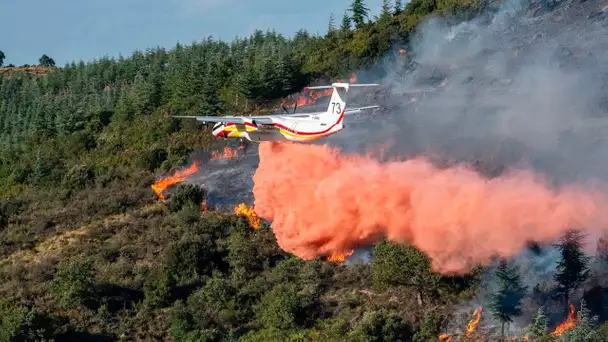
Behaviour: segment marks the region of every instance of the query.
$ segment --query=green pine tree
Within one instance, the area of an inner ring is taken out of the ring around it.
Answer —
[[[131,96],[133,108],[137,114],[149,114],[149,112],[153,110],[153,106],[152,99],[154,93],[154,89],[152,85],[139,73],[135,77],[133,86],[131,92]]]
[[[537,315],[533,324],[527,329],[529,333],[528,332],[528,337],[533,341],[543,342],[553,340],[548,329],[548,320],[544,312],[544,310],[541,306],[537,312]]]
[[[402,6],[401,0],[395,0],[394,9],[394,14],[396,15],[402,12],[403,7]]]
[[[2,67],[4,62],[5,57],[6,57],[3,51],[0,50],[0,67]]]
[[[575,290],[585,282],[589,276],[590,271],[588,267],[590,259],[583,251],[583,240],[584,236],[579,230],[572,230],[565,235],[555,247],[559,249],[561,256],[554,279],[557,282],[556,295],[563,298],[565,307],[565,314],[569,313],[569,306],[571,294]]]
[[[330,15],[328,27],[328,33],[334,32],[336,28],[335,27],[335,18],[334,13],[330,13]]]
[[[380,19],[380,21],[385,22],[389,20],[391,16],[392,13],[391,10],[390,0],[383,0],[382,3]]]
[[[501,322],[501,329],[502,337],[505,337],[505,323],[508,324],[512,322],[514,317],[521,315],[521,301],[526,294],[527,288],[523,283],[517,266],[509,266],[506,261],[502,261],[496,271],[496,275],[499,282],[499,288],[497,292],[491,296],[490,308],[495,318]]]
[[[342,32],[346,32],[350,31],[351,27],[351,18],[349,17],[347,12],[345,12],[343,16],[341,26],[341,30]]]
[[[368,16],[369,10],[369,8],[365,7],[363,0],[354,0],[350,7],[350,11],[352,12],[352,19],[355,23],[355,27],[358,29],[364,26],[365,24],[365,20]]]

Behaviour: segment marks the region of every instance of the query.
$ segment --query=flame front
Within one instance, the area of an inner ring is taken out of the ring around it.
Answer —
[[[333,253],[328,257],[328,261],[332,262],[343,263],[346,259],[347,258],[354,253],[354,250],[351,250],[346,252],[340,253]]]
[[[479,307],[479,308],[475,310],[470,321],[468,322],[466,330],[466,338],[470,338],[476,330],[478,325],[479,325],[481,318],[481,314],[483,310],[483,307]]]
[[[161,178],[154,183],[151,187],[153,190],[161,200],[166,200],[166,198],[162,192],[172,185],[180,183],[186,180],[188,176],[189,176],[195,173],[199,170],[199,161],[194,161],[192,165],[182,170],[176,170],[174,174],[170,176]]]
[[[472,316],[467,325],[465,333],[466,338],[468,339],[472,338],[481,320],[481,315],[484,307],[479,307],[473,312]],[[438,336],[439,341],[452,342],[453,335],[447,333],[443,333]],[[517,340],[525,341],[529,341],[529,337],[527,336],[520,337],[516,336],[509,337],[505,337],[505,340],[512,341],[519,341]],[[441,325],[442,327],[444,322],[443,321]]]
[[[260,226],[261,224],[261,220],[257,215],[254,210],[254,206],[251,206],[247,207],[246,203],[242,203],[235,207],[234,206],[234,211],[236,215],[243,215],[247,217],[252,227],[257,230]]]
[[[244,149],[244,146],[240,146],[234,149],[230,148],[231,147],[225,146],[222,153],[216,152],[212,152],[212,155],[211,160],[225,159],[234,158],[238,156],[238,152]]]
[[[561,336],[564,332],[574,327],[578,322],[578,317],[576,316],[575,309],[574,305],[570,303],[569,305],[570,307],[570,311],[567,318],[561,323],[560,323],[552,333],[552,336],[557,337]]]

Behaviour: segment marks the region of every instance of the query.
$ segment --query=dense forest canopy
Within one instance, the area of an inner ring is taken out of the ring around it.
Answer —
[[[202,189],[192,185],[180,185],[167,202],[159,201],[150,188],[156,175],[181,167],[194,150],[210,150],[213,139],[196,123],[165,119],[165,114],[214,114],[270,111],[285,97],[317,79],[347,77],[353,71],[375,64],[395,45],[406,46],[417,24],[432,15],[470,16],[488,4],[471,0],[414,0],[407,3],[384,1],[380,16],[371,20],[365,1],[355,0],[342,16],[331,15],[326,35],[318,36],[302,30],[289,39],[273,31],[257,31],[249,37],[226,42],[210,39],[169,49],[159,47],[120,58],[103,58],[90,62],[73,62],[58,68],[51,57],[43,54],[37,66],[0,68],[0,341],[27,340],[54,340],[303,341],[407,341],[431,341],[440,336],[443,321],[459,302],[471,298],[478,289],[482,269],[464,277],[446,277],[432,272],[428,258],[413,247],[383,242],[373,248],[373,262],[344,266],[324,260],[302,261],[281,251],[269,226],[251,227],[245,217],[201,210]],[[521,311],[519,302],[525,292],[537,299],[547,295],[539,288],[525,289],[516,268],[504,262],[498,270],[501,285],[490,310],[505,329]],[[561,242],[562,260],[556,280],[560,285],[558,294],[566,299],[587,278],[587,263],[578,240],[572,236]],[[587,341],[600,341],[600,330],[592,330],[594,323],[584,305],[577,313],[577,326],[561,338],[585,337]],[[527,335],[540,341],[554,340],[542,309]],[[603,289],[598,287],[585,298],[602,298]],[[0,51],[0,67],[3,62],[8,51]]]

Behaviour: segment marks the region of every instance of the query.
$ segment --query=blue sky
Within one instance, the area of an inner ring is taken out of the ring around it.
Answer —
[[[253,30],[274,28],[286,36],[291,36],[302,27],[313,33],[325,33],[331,11],[335,14],[337,26],[352,0],[305,0],[300,1],[268,0],[63,0],[56,1],[40,0],[1,0],[0,11],[0,48],[6,55],[5,64],[37,64],[40,56],[46,54],[53,58],[59,67],[70,61],[88,60],[106,55],[110,56],[129,55],[136,49],[144,50],[149,47],[161,46],[171,49],[178,41],[185,44],[203,39],[210,35],[217,39],[230,40],[237,36],[248,36]],[[381,0],[365,0],[372,17],[380,12]]]

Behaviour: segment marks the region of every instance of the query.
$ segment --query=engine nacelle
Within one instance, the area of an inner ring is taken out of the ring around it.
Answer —
[[[257,131],[258,127],[253,120],[248,119],[244,119],[245,123],[219,123],[213,126],[213,135],[217,137],[225,138],[242,138],[250,140],[249,133]]]

